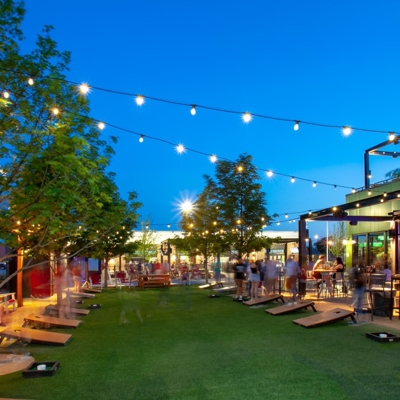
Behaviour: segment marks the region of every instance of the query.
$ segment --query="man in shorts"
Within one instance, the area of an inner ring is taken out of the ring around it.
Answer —
[[[246,265],[243,261],[241,257],[237,263],[234,267],[235,274],[236,294],[235,300],[242,301],[243,283],[243,281],[245,277]]]

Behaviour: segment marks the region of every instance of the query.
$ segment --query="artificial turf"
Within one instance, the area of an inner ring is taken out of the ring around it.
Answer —
[[[109,289],[96,296],[95,303],[101,303],[102,307],[81,318],[84,323],[75,330],[53,329],[58,332],[72,333],[72,340],[63,347],[29,344],[22,351],[29,351],[36,361],[60,361],[60,368],[53,376],[27,379],[22,377],[21,372],[0,376],[0,396],[29,399],[284,399],[398,399],[400,392],[400,343],[380,343],[366,338],[366,332],[388,331],[372,324],[351,327],[346,320],[318,328],[306,329],[292,323],[293,319],[309,315],[312,311],[302,310],[289,315],[272,316],[264,312],[266,307],[250,308],[233,301],[231,297],[209,298],[208,292],[193,286],[164,289]],[[84,308],[91,302],[85,301]]]

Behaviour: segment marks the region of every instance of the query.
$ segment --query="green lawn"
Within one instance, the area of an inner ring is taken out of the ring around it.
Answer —
[[[0,397],[35,399],[272,399],[398,399],[400,394],[400,343],[381,344],[365,337],[366,332],[386,331],[388,329],[369,324],[351,328],[345,320],[319,328],[306,329],[292,323],[292,319],[310,315],[310,311],[300,311],[294,314],[274,317],[264,312],[265,307],[251,309],[226,297],[211,299],[206,296],[209,292],[193,287],[175,287],[168,289],[123,290],[110,289],[96,296],[95,302],[103,304],[101,309],[91,311],[81,326],[73,330],[54,330],[73,334],[72,340],[64,347],[30,345],[24,348],[38,361],[60,361],[60,369],[51,377],[24,379],[21,372],[0,376]],[[86,300],[84,306],[94,301]]]

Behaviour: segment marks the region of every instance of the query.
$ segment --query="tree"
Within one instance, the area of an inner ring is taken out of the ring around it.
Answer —
[[[345,222],[341,221],[337,223],[334,227],[331,239],[332,243],[330,246],[330,252],[336,257],[342,257],[344,252],[345,246],[342,241],[346,239],[346,226]]]
[[[97,228],[100,235],[114,229],[117,224],[121,225],[137,218],[134,207],[126,221],[126,202],[121,200],[110,175],[105,172],[113,152],[112,148],[101,136],[100,130],[89,117],[89,103],[76,87],[64,80],[71,54],[58,51],[56,42],[50,37],[51,27],[45,27],[42,35],[38,36],[36,47],[30,54],[20,54],[19,42],[24,38],[20,27],[24,14],[23,4],[8,0],[1,0],[0,5],[0,87],[4,89],[0,105],[0,238],[4,244],[13,250],[22,246],[32,261],[38,254],[54,255],[55,269],[62,273],[60,261],[68,256],[65,252],[76,254],[94,244],[97,237],[93,235],[93,228]],[[126,244],[118,235],[119,245]],[[78,248],[77,243],[81,243],[83,247]]]
[[[237,259],[247,255],[253,251],[257,251],[271,246],[273,240],[262,235],[261,232],[266,226],[270,224],[271,218],[267,213],[265,195],[261,190],[260,178],[255,167],[252,163],[252,156],[245,154],[241,154],[235,162],[227,161],[220,161],[217,166],[216,171],[216,181],[214,182],[216,201],[218,207],[219,213],[218,221],[221,223],[225,242],[233,249]]]
[[[188,251],[190,255],[203,255],[203,263],[206,273],[206,283],[208,283],[208,264],[210,257],[230,247],[224,238],[224,230],[219,219],[220,212],[217,200],[215,196],[216,187],[214,183],[209,177],[205,176],[206,185],[202,192],[197,199],[191,210],[184,210],[181,217],[180,226],[184,233],[184,238],[175,237],[169,241],[180,250]]]
[[[400,178],[400,168],[397,168],[393,170],[388,172],[385,176],[391,179],[393,179]]]
[[[142,229],[138,240],[135,240],[136,249],[135,252],[129,252],[129,255],[140,256],[144,261],[148,261],[152,258],[156,257],[157,253],[157,237],[156,233],[152,230],[147,228],[151,225],[151,219],[146,219],[148,220],[141,223]]]

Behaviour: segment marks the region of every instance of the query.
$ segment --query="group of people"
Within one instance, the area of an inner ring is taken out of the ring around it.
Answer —
[[[138,262],[134,262],[130,261],[125,267],[127,273],[129,277],[129,285],[133,280],[137,280],[139,276],[143,275],[156,274],[169,274],[170,270],[169,262],[165,262],[161,263],[159,261],[147,263]]]
[[[247,262],[241,258],[233,267],[235,276],[236,293],[235,300],[239,301],[243,301],[243,283],[246,279],[248,283],[248,296],[250,299],[254,299],[258,298],[258,292],[261,287],[262,295],[268,295],[274,292],[277,279],[279,275],[276,263],[268,258],[261,260]],[[293,302],[295,302],[298,294],[297,287],[297,280],[302,277],[302,272],[298,264],[290,257],[287,261],[285,266],[286,282],[287,287],[291,292]]]

